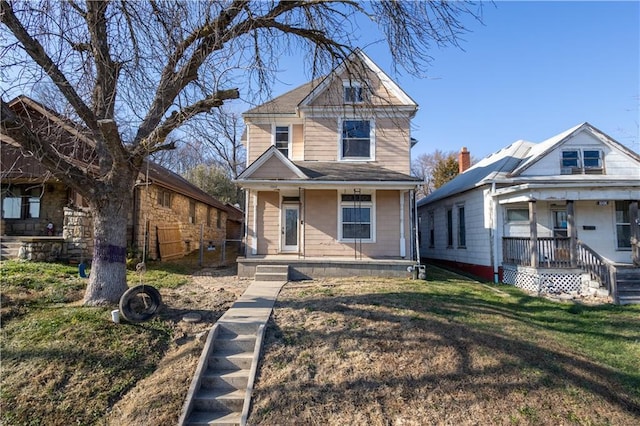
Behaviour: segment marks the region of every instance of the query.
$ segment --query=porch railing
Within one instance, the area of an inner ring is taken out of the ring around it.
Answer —
[[[590,274],[591,278],[597,281],[604,287],[608,289],[610,294],[615,294],[615,269],[613,265],[584,243],[578,240],[576,266],[586,272]],[[534,266],[540,268],[571,268],[570,247],[570,237],[543,237],[537,239],[538,264]],[[531,266],[531,254],[530,237],[503,237],[503,262],[520,266]]]
[[[570,237],[542,237],[537,239],[537,243],[538,263],[535,267],[567,268],[571,267],[569,244]],[[505,263],[513,264],[521,266],[531,266],[531,255],[530,238],[526,237],[503,237],[503,258]]]
[[[590,274],[591,278],[599,282],[604,287],[608,289],[610,295],[617,295],[616,287],[616,281],[615,277],[616,271],[615,267],[591,248],[582,242],[578,240],[577,244],[578,250],[578,265],[581,269]]]

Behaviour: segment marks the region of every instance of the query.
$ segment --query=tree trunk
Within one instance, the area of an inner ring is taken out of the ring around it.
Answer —
[[[89,282],[84,299],[85,305],[98,305],[118,303],[121,296],[127,290],[126,273],[127,223],[132,211],[132,203],[131,192],[125,189],[121,191],[114,191],[103,197],[99,203],[94,207],[94,234],[95,242]]]

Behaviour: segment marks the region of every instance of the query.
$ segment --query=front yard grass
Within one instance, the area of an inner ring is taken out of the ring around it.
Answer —
[[[81,305],[87,280],[78,277],[78,267],[49,263],[4,261],[0,263],[2,364],[0,390],[0,423],[8,425],[46,425],[99,424],[109,408],[140,380],[153,372],[169,346],[171,330],[167,322],[157,318],[143,324],[120,326],[111,322],[110,310],[115,307],[88,308]],[[189,281],[182,268],[175,265],[155,264],[144,276],[157,287],[176,287]],[[132,273],[128,280],[131,286],[137,284],[139,278]]]
[[[267,332],[249,423],[265,425],[321,424],[331,425],[502,424],[631,425],[640,423],[640,306],[582,305],[555,302],[530,296],[510,286],[479,283],[430,266],[427,280],[352,278],[288,283],[281,292]],[[121,327],[110,322],[110,308],[88,308],[81,305],[86,280],[78,278],[76,267],[40,263],[0,262],[0,284],[2,290],[0,424],[12,425],[110,424],[107,415],[116,402],[145,377],[153,376],[158,364],[173,362],[166,356],[177,331],[164,314],[146,323]],[[170,293],[184,287],[194,301],[211,296],[207,287],[189,286],[193,264],[149,264],[143,280]],[[141,395],[135,401],[143,406],[154,400],[152,395]],[[132,271],[128,284],[136,285],[140,278]],[[142,424],[163,424],[148,417]],[[174,300],[174,313],[181,312],[182,307]],[[182,396],[170,406],[181,407]],[[186,381],[172,387],[189,387]]]
[[[249,423],[257,425],[308,424],[344,425],[429,424],[625,425],[640,424],[640,306],[584,305],[557,302],[530,296],[511,286],[478,283],[436,268],[429,267],[427,281],[392,279],[370,279],[356,278],[287,284],[280,295],[268,330]]]

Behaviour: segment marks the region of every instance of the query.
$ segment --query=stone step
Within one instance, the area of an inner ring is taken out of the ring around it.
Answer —
[[[190,416],[185,424],[189,426],[205,426],[209,425],[228,426],[236,426],[241,424],[241,414],[236,412],[214,411],[216,412],[206,411],[201,411],[195,410]]]
[[[243,335],[233,334],[219,334],[214,342],[214,350],[218,350],[227,353],[232,353],[253,352],[256,341],[256,336],[247,334]]]
[[[234,390],[230,391],[226,389],[215,388],[211,389],[205,388],[200,388],[194,397],[194,409],[198,411],[224,412],[229,413],[241,413],[243,408],[246,390]]]

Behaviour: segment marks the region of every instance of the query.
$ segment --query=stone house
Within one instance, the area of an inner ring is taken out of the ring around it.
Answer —
[[[16,141],[1,135],[1,195],[2,215],[1,220],[2,258],[20,258],[30,260],[61,260],[82,261],[92,258],[93,250],[93,228],[91,211],[83,198],[50,174],[32,157],[23,155]],[[223,203],[196,187],[180,176],[152,162],[144,164],[132,195],[133,213],[128,220],[129,250],[150,260],[166,260],[182,256],[200,248],[201,242],[208,248],[223,247],[227,238],[235,238],[242,225],[242,214],[237,208]],[[8,103],[17,114],[29,114],[30,119],[52,121],[59,130],[51,140],[62,148],[67,140],[74,139],[84,145],[81,149],[84,158],[95,158],[91,153],[91,141],[82,134],[75,125],[69,123],[55,113],[25,96],[21,96]],[[233,234],[227,237],[227,229],[233,230]]]

